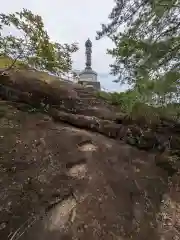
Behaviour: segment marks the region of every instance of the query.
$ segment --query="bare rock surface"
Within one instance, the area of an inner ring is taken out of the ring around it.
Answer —
[[[132,122],[124,115],[115,111],[114,107],[95,97],[94,93],[77,85],[63,82],[50,85],[18,73],[0,76],[0,235],[2,240],[29,240],[33,239],[40,240],[85,240],[111,240],[163,240],[173,240],[180,239],[180,204],[179,187],[180,125],[174,122],[170,122],[164,119],[155,125],[149,127],[144,124]]]

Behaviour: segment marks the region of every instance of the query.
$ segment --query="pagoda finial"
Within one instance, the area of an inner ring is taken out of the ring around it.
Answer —
[[[91,61],[92,47],[92,43],[89,38],[88,39],[85,43],[86,53],[85,51],[86,55],[86,69],[91,69]]]

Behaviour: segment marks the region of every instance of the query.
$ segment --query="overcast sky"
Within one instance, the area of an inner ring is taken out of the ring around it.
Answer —
[[[1,6],[1,12],[10,12],[19,11],[23,8],[26,8],[30,10],[34,13],[42,16],[45,26],[48,33],[52,40],[62,43],[70,43],[77,42],[80,48],[78,52],[73,55],[73,68],[78,70],[82,70],[85,66],[85,49],[84,44],[88,37],[90,38],[93,44],[92,55],[92,64],[93,70],[98,71],[102,87],[103,87],[111,91],[117,91],[123,89],[119,87],[119,84],[112,83],[113,77],[108,75],[110,71],[109,64],[113,61],[111,57],[106,54],[106,49],[113,46],[110,40],[106,38],[98,41],[95,40],[96,32],[98,30],[100,30],[100,23],[106,23],[108,19],[108,16],[114,4],[112,0],[42,0],[0,0]],[[104,76],[103,78],[102,73]]]

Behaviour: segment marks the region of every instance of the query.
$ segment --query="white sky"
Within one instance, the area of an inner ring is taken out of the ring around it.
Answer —
[[[85,65],[85,49],[84,44],[88,37],[90,38],[93,44],[92,55],[92,64],[93,70],[97,71],[100,75],[103,74],[107,74],[108,77],[100,77],[101,85],[107,89],[111,91],[117,91],[121,89],[119,84],[112,83],[113,76],[108,76],[108,74],[110,71],[109,64],[113,62],[112,57],[106,54],[106,49],[113,46],[110,40],[106,38],[102,39],[98,41],[95,40],[96,35],[96,31],[101,29],[100,24],[103,23],[107,23],[108,16],[114,4],[113,0],[42,0],[0,0],[1,9],[0,11],[5,13],[19,11],[23,8],[29,9],[34,13],[42,16],[45,26],[48,33],[52,40],[62,43],[70,43],[77,42],[80,48],[78,52],[73,55],[73,68],[79,70],[83,70]]]

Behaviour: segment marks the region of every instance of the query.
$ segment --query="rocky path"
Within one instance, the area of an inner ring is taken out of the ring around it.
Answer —
[[[29,240],[33,239],[42,240],[98,239],[111,240],[152,240],[164,240],[180,239],[179,228],[179,185],[178,160],[180,148],[179,137],[180,127],[178,123],[163,121],[152,129],[140,125],[133,122],[127,124],[126,117],[116,112],[96,97],[90,92],[70,85],[50,86],[35,79],[28,79],[24,76],[16,75],[0,77],[0,207],[0,233],[1,239],[18,240]]]

